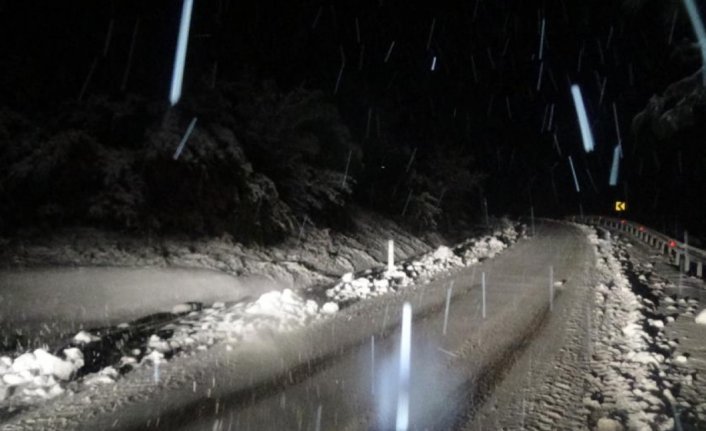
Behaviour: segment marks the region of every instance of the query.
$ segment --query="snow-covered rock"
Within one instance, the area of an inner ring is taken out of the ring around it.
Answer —
[[[433,252],[432,256],[434,260],[439,261],[443,261],[450,260],[456,258],[456,257],[452,250],[448,247],[444,246],[440,246]]]
[[[0,369],[4,369],[8,368],[12,365],[12,361],[13,362],[11,358],[7,356],[4,356],[0,357]]]
[[[698,324],[702,325],[706,325],[706,309],[702,310],[702,312],[701,310],[695,318],[695,322]]]
[[[72,375],[77,369],[74,363],[60,358],[49,353],[42,349],[37,349],[33,352],[39,366],[41,374],[46,375],[51,375],[57,378],[57,379],[65,381],[70,379]]]
[[[10,368],[12,371],[19,374],[25,371],[33,372],[39,369],[39,365],[33,353],[27,352],[17,357],[13,362]]]
[[[308,316],[315,317],[319,311],[319,307],[317,303],[315,301],[311,300],[307,300],[305,304],[305,311]]]
[[[329,315],[334,314],[339,311],[339,307],[337,303],[333,302],[326,302],[321,308],[321,313]]]
[[[645,364],[651,364],[658,365],[659,362],[655,355],[654,355],[649,352],[640,352],[632,356],[631,360],[638,363]]]
[[[109,366],[102,369],[97,373],[91,375],[84,379],[83,383],[90,386],[95,385],[102,385],[115,383],[119,376],[118,372],[113,366]],[[160,362],[158,359],[153,359],[154,363]]]
[[[76,368],[77,369],[81,368],[84,364],[84,358],[83,354],[80,349],[73,347],[75,348],[68,348],[63,350],[64,357],[69,361],[73,363]]]
[[[85,379],[83,383],[88,386],[101,385],[110,384],[115,383],[115,380],[107,376],[99,374],[94,374],[89,376]]]
[[[386,293],[390,285],[389,281],[386,279],[377,279],[373,281],[373,283],[374,289],[379,292]]]
[[[78,344],[86,344],[94,341],[98,341],[100,338],[96,336],[85,331],[81,331],[73,337],[73,341]]]
[[[164,355],[160,352],[156,351],[153,351],[143,357],[141,361],[141,363],[153,364],[153,365],[159,363],[164,359]]]
[[[598,431],[623,431],[624,429],[621,423],[613,419],[609,418],[600,418],[597,423],[595,430]]]
[[[171,351],[172,349],[169,343],[158,336],[154,334],[150,336],[147,345],[147,347],[161,353],[166,353]]]
[[[28,379],[25,378],[18,374],[12,373],[8,373],[4,374],[2,379],[5,384],[9,386],[15,386],[23,384],[28,382]]]
[[[659,319],[649,319],[648,322],[650,325],[654,327],[659,329],[663,329],[664,327],[664,321],[663,321]]]

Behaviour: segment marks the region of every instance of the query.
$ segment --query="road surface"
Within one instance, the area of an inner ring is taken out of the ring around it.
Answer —
[[[394,430],[397,389],[396,383],[400,317],[403,303],[410,302],[413,308],[410,414],[411,429],[466,429],[498,401],[494,390],[512,374],[513,366],[533,346],[548,358],[563,349],[565,320],[581,309],[581,298],[587,292],[596,257],[585,233],[573,225],[556,222],[539,223],[535,237],[523,239],[496,257],[397,294],[358,303],[327,319],[295,332],[264,336],[256,341],[231,346],[220,344],[194,355],[176,358],[160,366],[158,378],[151,367],[139,367],[111,387],[97,387],[74,397],[61,397],[6,423],[7,430],[41,429],[192,430],[290,430]],[[446,335],[443,334],[447,291],[453,286]],[[564,281],[553,289],[554,296],[550,304],[550,266],[553,270],[553,281]],[[482,276],[486,281],[485,318],[483,314]]]

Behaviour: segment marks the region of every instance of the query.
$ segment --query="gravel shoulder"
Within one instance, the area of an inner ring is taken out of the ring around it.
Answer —
[[[567,306],[552,312],[543,330],[524,352],[493,392],[490,398],[465,426],[464,430],[493,429],[553,430],[558,429],[611,431],[634,430],[701,430],[706,428],[706,380],[704,370],[706,363],[706,331],[693,318],[703,308],[705,293],[703,281],[682,275],[664,256],[637,240],[600,229],[597,235],[584,228],[595,248],[595,264],[579,286],[558,299],[567,301]]]

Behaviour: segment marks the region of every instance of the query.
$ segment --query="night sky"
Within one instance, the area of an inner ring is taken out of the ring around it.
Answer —
[[[702,203],[705,187],[704,123],[691,125],[662,140],[633,129],[633,118],[648,105],[651,97],[662,94],[669,85],[698,71],[702,63],[681,1],[555,0],[488,0],[411,2],[383,0],[365,1],[275,1],[195,0],[185,73],[184,100],[196,97],[209,82],[249,79],[273,82],[282,92],[298,88],[319,90],[338,108],[342,120],[365,155],[386,142],[388,154],[399,153],[404,163],[415,148],[419,159],[432,159],[443,148],[439,169],[443,169],[443,158],[469,157],[472,170],[483,173],[482,190],[467,197],[479,215],[483,197],[494,214],[527,215],[532,205],[537,215],[558,217],[579,212],[611,215],[615,199],[628,201],[629,217],[673,234],[685,229],[702,234],[705,230]],[[40,125],[98,95],[117,102],[137,95],[169,109],[167,102],[182,4],[176,0],[124,1],[95,0],[51,2],[47,1],[0,2],[0,104]],[[597,149],[585,154],[570,92],[571,83],[581,86]],[[617,188],[608,185],[613,149],[618,141],[613,105],[617,116],[624,153]],[[567,157],[574,160],[581,191],[576,192]],[[703,119],[703,98],[694,103],[695,117]],[[543,21],[546,32],[540,61],[540,35]]]

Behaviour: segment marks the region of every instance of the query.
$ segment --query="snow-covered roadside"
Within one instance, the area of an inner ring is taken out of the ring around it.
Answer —
[[[326,296],[339,306],[348,305],[357,301],[385,294],[429,278],[441,272],[471,265],[488,258],[492,258],[517,240],[519,234],[515,227],[511,225],[495,231],[492,235],[487,235],[477,239],[468,240],[452,248],[441,246],[434,251],[426,254],[417,259],[396,265],[392,272],[386,269],[368,270],[358,276],[351,273],[345,274],[335,286],[326,290]]]
[[[686,403],[676,400],[673,391],[689,379],[673,365],[686,359],[674,354],[677,344],[665,335],[664,327],[674,321],[674,317],[658,314],[659,301],[669,301],[663,292],[664,283],[656,282],[648,285],[646,273],[631,273],[626,250],[630,245],[620,238],[613,238],[607,231],[602,239],[594,231],[589,233],[591,241],[596,247],[598,260],[597,265],[604,281],[595,288],[595,301],[591,324],[593,341],[591,345],[592,354],[590,364],[591,374],[588,378],[590,395],[584,399],[584,404],[592,411],[588,422],[596,430],[658,430],[681,429],[679,421],[680,413],[691,406]],[[683,312],[694,312],[690,305],[685,302]],[[636,277],[632,285],[629,276]]]
[[[413,285],[443,271],[470,265],[494,256],[517,240],[520,234],[514,225],[506,225],[489,236],[468,240],[452,249],[441,247],[416,259],[401,262],[391,274],[384,270],[367,270],[359,278],[348,272],[330,291],[343,290],[354,293],[346,296],[326,293],[327,300],[317,302],[289,289],[267,292],[255,301],[232,304],[216,303],[209,307],[201,308],[195,304],[184,304],[173,309],[174,319],[146,336],[144,342],[138,347],[121,342],[115,343],[119,360],[103,368],[99,372],[81,376],[85,360],[84,352],[100,347],[103,340],[87,332],[78,333],[71,346],[53,355],[45,349],[37,349],[12,358],[3,356],[0,361],[0,417],[3,409],[11,410],[34,404],[67,392],[78,393],[86,386],[113,383],[123,374],[135,367],[150,366],[154,367],[155,379],[159,379],[159,364],[175,355],[189,355],[223,342],[228,346],[257,337],[265,332],[286,332],[324,318],[356,300],[393,292]],[[130,325],[125,324],[121,329],[130,335]],[[353,289],[347,288],[360,279]],[[385,285],[385,290],[374,287]]]

